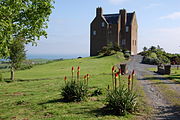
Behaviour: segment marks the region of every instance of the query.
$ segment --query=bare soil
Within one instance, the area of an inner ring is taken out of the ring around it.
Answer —
[[[142,58],[142,56],[136,55],[138,56],[133,56],[129,62],[127,63],[128,67],[128,70],[131,74],[132,70],[135,70],[137,78],[140,81],[138,82],[142,87],[143,85],[143,88],[147,97],[148,97],[148,101],[147,101],[150,106],[152,106],[154,115],[153,113],[153,116],[152,114],[150,120],[180,120],[180,106],[172,104],[171,102],[166,99],[168,97],[162,95],[162,89],[160,89],[151,81],[154,79],[162,80],[160,84],[167,84],[169,89],[176,91],[178,93],[176,97],[180,97],[180,85],[170,80],[162,79],[164,78],[154,72],[148,70],[148,68],[157,66],[151,65],[141,64]],[[150,78],[148,78],[146,77],[149,76],[154,76]]]

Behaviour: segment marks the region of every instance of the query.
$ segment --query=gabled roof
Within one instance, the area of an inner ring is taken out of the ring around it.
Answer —
[[[120,14],[107,14],[103,15],[108,23],[111,24],[117,24],[118,23],[119,15]]]
[[[119,21],[120,14],[105,14],[103,15],[106,21],[110,24],[118,24],[118,19]],[[135,13],[127,13],[127,20],[126,25],[131,25],[133,17],[133,14]]]

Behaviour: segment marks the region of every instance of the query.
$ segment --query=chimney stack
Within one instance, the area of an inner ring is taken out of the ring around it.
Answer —
[[[125,9],[121,9],[120,11],[121,21],[121,25],[125,26],[126,24],[127,18],[127,14]]]
[[[96,10],[96,16],[102,16],[103,14],[103,9],[100,7],[99,6]]]

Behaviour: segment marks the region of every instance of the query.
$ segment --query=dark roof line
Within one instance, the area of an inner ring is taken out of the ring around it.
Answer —
[[[108,23],[111,24],[118,24],[118,22],[120,14],[116,14],[118,13],[114,14],[105,14],[103,15]],[[131,25],[133,17],[134,12],[132,13],[127,13],[127,20],[126,25]]]

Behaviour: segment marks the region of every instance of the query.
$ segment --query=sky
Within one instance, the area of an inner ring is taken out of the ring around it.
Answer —
[[[31,43],[27,47],[27,54],[42,55],[61,55],[68,56],[72,55],[85,56],[89,56],[90,52],[90,24],[95,17],[96,13],[96,7],[102,7],[104,14],[118,13],[120,9],[125,8],[129,12],[134,12],[135,10],[138,24],[138,51],[142,51],[142,49],[145,45],[147,47],[160,45],[166,52],[173,53],[180,53],[180,0],[55,0],[54,8],[55,8],[50,16],[50,21],[48,22],[48,26],[47,32],[49,37],[46,39],[42,37],[38,42],[37,40],[37,46],[31,46]]]

